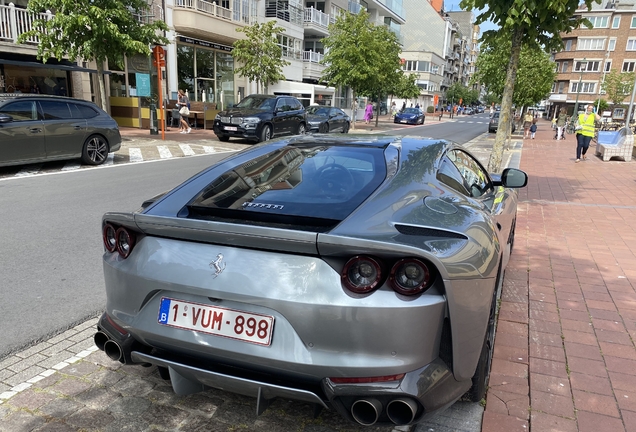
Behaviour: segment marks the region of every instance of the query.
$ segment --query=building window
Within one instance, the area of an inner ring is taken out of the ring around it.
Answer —
[[[622,68],[622,72],[633,72],[635,71],[636,61],[632,60],[630,61],[624,61],[623,64]]]
[[[628,38],[626,49],[627,51],[631,51],[636,50],[636,38],[630,38],[629,40]]]
[[[417,61],[407,60],[404,64],[402,68],[405,71],[417,71]]]
[[[437,65],[432,65],[431,68],[431,72],[434,74],[442,74],[440,73],[439,72],[439,66]]]
[[[606,60],[604,70],[606,72],[610,72],[612,64],[612,61],[610,60]]]
[[[562,94],[564,90],[565,84],[565,82],[561,81],[563,82],[559,82],[558,91],[559,94]]]
[[[301,53],[300,46],[301,40],[284,35],[278,35],[279,46],[281,47],[282,53],[282,57],[293,59],[302,59],[302,55]]]
[[[595,87],[596,83],[592,82],[571,82],[571,88],[570,93],[595,93]]]
[[[574,70],[577,72],[598,72],[599,70],[599,61],[576,61]]]
[[[608,26],[609,17],[607,16],[592,16],[587,18],[592,24],[593,28],[607,28]],[[584,25],[581,27],[585,27]]]
[[[616,40],[615,38],[611,38],[608,43],[608,51],[614,51],[615,49],[616,44]]]
[[[565,51],[571,51],[572,49],[572,39],[568,39],[566,42],[565,47]]]
[[[612,28],[614,29],[618,29],[620,26],[620,16],[614,16],[612,22]]]
[[[568,61],[564,61],[562,64],[562,68],[561,72],[564,73],[566,73],[568,71],[569,63]]]
[[[577,43],[577,50],[603,50],[604,46],[605,38],[578,38]]]
[[[417,66],[417,70],[420,72],[429,72],[430,70],[430,62],[424,61],[419,61]]]
[[[636,28],[636,16],[633,16],[631,21],[630,28]]]

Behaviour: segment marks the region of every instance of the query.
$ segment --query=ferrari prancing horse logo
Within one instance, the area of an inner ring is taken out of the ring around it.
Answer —
[[[209,265],[209,267],[215,269],[214,278],[218,277],[218,275],[222,273],[226,266],[226,264],[223,260],[223,255],[219,253],[214,261],[212,261]]]

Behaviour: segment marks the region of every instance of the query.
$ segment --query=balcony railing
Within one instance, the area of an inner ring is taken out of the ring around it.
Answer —
[[[15,7],[13,3],[8,3],[10,5],[0,6],[0,41],[7,41],[17,43],[20,35],[33,29],[33,22],[37,19],[48,19],[52,16],[50,12],[46,13],[34,14],[30,13],[25,9]],[[35,37],[30,37],[24,42],[38,45],[40,39]]]
[[[208,15],[218,18],[241,23],[250,24],[249,2],[233,1],[234,8],[220,6],[214,1],[212,2],[204,0],[175,0],[175,8],[182,8],[194,10],[202,13]],[[219,2],[224,3],[230,6],[230,1]]]
[[[303,61],[306,62],[319,63],[323,60],[324,56],[323,54],[311,51],[303,51]]]
[[[361,6],[360,4],[355,2],[349,1],[348,4],[348,11],[353,14],[359,14],[361,10]]]
[[[265,16],[268,18],[275,18],[301,26],[303,26],[303,14],[304,12],[302,8],[290,2],[279,0],[267,0],[265,7]]]
[[[322,27],[327,28],[330,23],[330,19],[329,15],[322,12],[312,7],[308,8],[305,8],[304,13],[304,24],[315,24]]]

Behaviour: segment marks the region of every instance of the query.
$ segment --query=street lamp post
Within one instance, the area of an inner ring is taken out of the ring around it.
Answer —
[[[578,118],[578,110],[579,98],[582,82],[583,67],[587,67],[586,57],[580,64],[580,78],[577,87],[577,91],[575,103],[574,110],[570,123],[570,133],[574,132],[575,126],[575,119]]]
[[[608,47],[605,58],[605,61],[603,65],[603,71],[602,80],[599,86],[598,99],[597,103],[596,112],[598,114],[600,110],[601,91],[605,81],[607,70],[607,60],[610,54],[610,48],[608,44]]]

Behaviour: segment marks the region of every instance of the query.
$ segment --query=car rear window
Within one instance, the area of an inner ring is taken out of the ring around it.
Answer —
[[[198,218],[231,219],[235,222],[240,221],[267,222],[298,225],[330,226],[344,219],[375,191],[386,177],[386,165],[383,148],[358,146],[287,146],[243,164],[223,174],[205,188],[189,205],[189,217]]]

